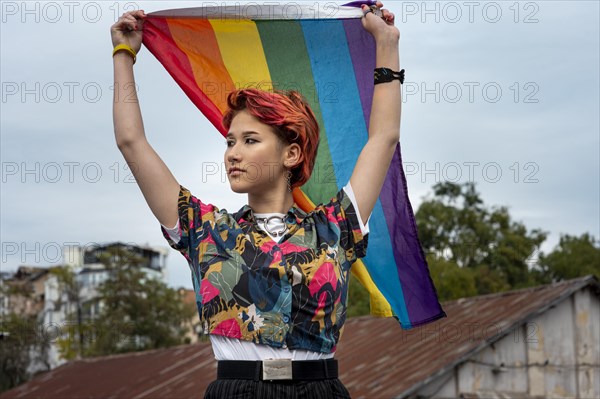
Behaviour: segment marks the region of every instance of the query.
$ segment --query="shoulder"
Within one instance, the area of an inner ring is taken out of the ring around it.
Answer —
[[[331,221],[335,220],[336,224],[345,224],[348,229],[359,231],[366,236],[369,232],[369,224],[370,216],[368,217],[366,222],[364,224],[359,210],[352,186],[349,181],[345,186],[338,191],[334,197],[326,204],[321,204],[315,208],[315,211],[325,213]]]
[[[354,208],[350,197],[345,189],[341,187],[335,195],[330,198],[329,202],[324,203],[320,203],[307,215],[315,214],[313,215],[324,214],[332,221],[339,222],[346,218],[347,218],[347,212],[354,213]]]
[[[178,206],[180,211],[187,211],[188,214],[197,214],[203,217],[203,218],[211,216],[218,219],[220,215],[228,214],[226,209],[220,209],[211,203],[205,202],[193,194],[184,186],[180,184],[180,188],[178,200]]]

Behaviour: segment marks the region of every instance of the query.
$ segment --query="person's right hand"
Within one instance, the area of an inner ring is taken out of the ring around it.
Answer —
[[[120,44],[125,44],[131,47],[137,54],[140,51],[142,42],[142,31],[144,20],[146,16],[145,12],[142,10],[136,10],[134,11],[128,11],[121,16],[116,23],[111,26],[111,34],[113,46],[114,47]]]

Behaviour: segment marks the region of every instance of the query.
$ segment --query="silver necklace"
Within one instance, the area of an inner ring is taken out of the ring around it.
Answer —
[[[270,234],[276,237],[279,237],[284,235],[288,230],[288,228],[283,217],[277,216],[271,216],[267,218],[263,218],[257,217],[256,218],[257,221],[263,223],[263,226],[266,231]],[[284,227],[282,229],[278,230],[274,230],[270,229],[268,224],[272,220],[278,220],[282,223]]]

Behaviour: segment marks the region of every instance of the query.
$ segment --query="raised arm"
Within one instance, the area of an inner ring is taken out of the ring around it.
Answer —
[[[401,85],[399,80],[394,80],[388,83],[382,83],[375,85],[369,125],[368,140],[360,154],[350,179],[363,223],[367,221],[370,216],[381,191],[385,178],[400,136],[401,96]],[[368,13],[362,18],[363,25],[374,37],[376,44],[376,68],[385,67],[399,72],[399,44],[400,32],[394,25],[394,15],[387,10],[383,9],[383,17],[377,16],[373,13]],[[379,8],[383,7],[382,2],[376,2]],[[363,4],[363,11],[369,10],[367,6]]]
[[[119,51],[113,56],[114,72],[114,91],[113,112],[114,130],[117,145],[129,166],[151,210],[160,223],[168,227],[174,227],[178,219],[177,205],[179,190],[179,184],[170,171],[148,142],[146,138],[134,80],[132,55],[126,51]],[[111,34],[113,45],[126,44],[132,48],[137,55],[141,47],[143,20],[146,14],[141,10],[126,12],[111,28]]]

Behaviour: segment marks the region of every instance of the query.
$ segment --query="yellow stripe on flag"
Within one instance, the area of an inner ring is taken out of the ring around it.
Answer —
[[[265,90],[272,90],[272,83],[268,67],[259,33],[255,23],[250,20],[236,20],[216,19],[214,20],[209,20],[213,28],[221,53],[224,63],[236,88],[256,87]]]
[[[393,317],[391,306],[376,286],[369,274],[361,259],[357,259],[352,265],[351,270],[354,276],[358,279],[362,286],[366,288],[370,295],[370,314],[379,317]]]
[[[392,317],[393,313],[391,306],[377,287],[371,277],[362,260],[358,258],[352,265],[351,270],[352,274],[356,277],[362,286],[369,292],[370,298],[370,314],[377,317]],[[292,194],[296,205],[305,212],[311,212],[316,206],[300,188],[295,188]]]

